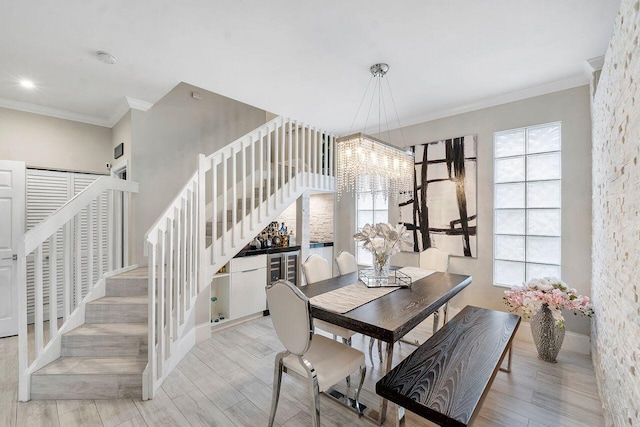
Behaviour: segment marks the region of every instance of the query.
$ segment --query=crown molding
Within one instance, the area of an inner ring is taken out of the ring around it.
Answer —
[[[53,117],[68,120],[94,125],[105,127],[112,127],[109,121],[101,117],[92,116],[44,106],[4,98],[0,98],[0,107]]]
[[[121,102],[118,103],[118,105],[110,117],[109,121],[110,127],[115,126],[121,119],[130,109],[134,109],[142,111],[146,111],[151,108],[154,104],[148,102],[129,97],[124,97]]]
[[[466,113],[500,105],[522,100],[565,90],[589,84],[589,78],[585,75],[581,74],[570,78],[520,90],[492,97],[473,103],[421,116],[413,120],[409,123],[403,125],[403,127],[444,118]]]
[[[124,97],[122,102],[119,103],[114,112],[109,119],[49,107],[4,98],[0,98],[0,107],[10,109],[41,115],[94,125],[111,128],[131,109],[146,111],[154,105],[144,101],[129,97]]]
[[[585,61],[587,69],[589,75],[593,72],[598,71],[602,69],[604,65],[604,61],[605,57],[604,55],[592,58]]]

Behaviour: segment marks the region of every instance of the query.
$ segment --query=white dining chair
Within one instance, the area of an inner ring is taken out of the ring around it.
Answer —
[[[302,265],[302,270],[308,284],[314,283],[331,278],[331,270],[328,261],[320,255],[311,254]],[[333,335],[334,339],[338,336],[342,338],[343,343],[350,346],[352,337],[356,333],[350,330],[321,320],[315,319],[314,322],[315,327]],[[350,380],[347,376],[347,383],[349,384]]]
[[[354,394],[355,409],[361,414],[362,412],[359,401],[359,396],[366,373],[365,357],[362,352],[342,343],[313,333],[314,320],[311,316],[309,299],[289,281],[279,280],[267,286],[266,291],[271,317],[277,336],[286,349],[275,356],[272,404],[268,427],[273,426],[280,393],[283,370],[294,372],[308,380],[309,395],[312,399],[312,416],[313,426],[320,427],[320,407],[319,394],[359,369],[360,379]]]
[[[354,255],[346,251],[342,251],[335,259],[338,269],[340,275],[348,274],[357,271],[358,267],[357,262]]]
[[[348,274],[354,272],[358,270],[357,262],[354,255],[346,251],[342,251],[335,260],[339,270],[340,275]],[[371,336],[369,344],[369,355],[372,366],[374,365],[373,358],[372,356],[375,339]],[[381,341],[378,341],[378,351],[379,359],[382,360],[382,345]]]
[[[449,267],[449,254],[438,248],[434,247],[430,247],[420,253],[419,260],[419,267],[425,269],[429,270],[433,270],[441,272],[447,272]]]

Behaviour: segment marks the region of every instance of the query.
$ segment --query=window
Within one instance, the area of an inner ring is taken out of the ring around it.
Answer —
[[[551,123],[542,125],[498,132],[494,134],[494,284],[500,286],[510,286],[521,283],[532,278],[551,276],[560,277],[561,271],[561,123]]]
[[[388,222],[388,203],[381,194],[377,194],[374,198],[370,192],[357,193],[356,202],[356,228],[358,232],[367,224],[373,224],[381,222]],[[362,248],[362,243],[358,241],[356,249],[356,259],[359,265],[372,265],[372,254],[367,250]]]

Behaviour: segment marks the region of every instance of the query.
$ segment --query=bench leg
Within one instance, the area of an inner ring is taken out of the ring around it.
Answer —
[[[439,309],[433,313],[434,318],[433,321],[433,333],[436,334],[434,333],[438,330],[439,322]]]
[[[405,410],[403,407],[399,406],[397,408],[397,412],[396,427],[405,427]]]
[[[511,371],[511,366],[512,352],[512,348],[513,344],[512,343],[509,347],[508,353],[507,358],[508,356],[507,364],[507,368],[500,367],[499,370],[505,372],[510,373]]]

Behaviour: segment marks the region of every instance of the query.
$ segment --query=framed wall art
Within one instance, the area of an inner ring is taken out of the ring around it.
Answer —
[[[412,146],[411,150],[415,153],[414,183],[414,194],[400,195],[400,219],[413,234],[413,251],[419,252],[430,247],[437,247],[453,256],[476,257],[477,215],[477,205],[476,201],[477,187],[476,178],[477,174],[476,135],[469,135]]]

